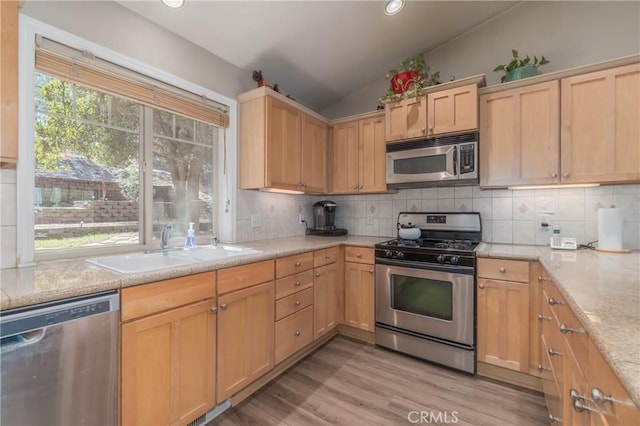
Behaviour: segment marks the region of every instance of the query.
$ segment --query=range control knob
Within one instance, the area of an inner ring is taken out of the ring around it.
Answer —
[[[400,251],[396,251],[396,257],[400,259],[404,257],[404,253]]]
[[[452,256],[450,259],[450,263],[453,265],[457,265],[459,262],[459,256]]]
[[[385,250],[385,256],[388,257],[393,257],[393,252],[390,250]]]
[[[445,256],[441,254],[437,256],[437,261],[442,264],[445,262]]]

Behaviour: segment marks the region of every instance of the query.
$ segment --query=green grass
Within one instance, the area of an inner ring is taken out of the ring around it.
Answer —
[[[46,239],[35,239],[35,249],[66,249],[91,246],[110,246],[127,244],[128,241],[137,241],[138,232],[120,232],[118,233],[103,233],[89,234],[79,237],[56,238]]]

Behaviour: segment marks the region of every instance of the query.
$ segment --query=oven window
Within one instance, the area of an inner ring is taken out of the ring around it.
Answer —
[[[451,282],[416,277],[397,275],[391,275],[391,306],[393,309],[430,317],[451,321],[453,308],[453,287]]]
[[[420,157],[401,159],[395,159],[393,163],[393,170],[394,174],[402,175],[407,174],[419,174],[438,173],[447,171],[447,167],[446,163],[447,157],[445,153],[440,155],[433,155]]]

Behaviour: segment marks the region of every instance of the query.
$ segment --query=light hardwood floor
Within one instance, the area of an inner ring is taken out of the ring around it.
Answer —
[[[346,425],[350,426],[367,425],[449,424],[466,425],[521,425],[525,426],[548,425],[543,395],[519,390],[436,366],[416,359],[342,337],[337,337],[240,404],[212,421],[209,425],[229,426],[234,425]],[[419,423],[420,413],[410,412],[423,412],[423,421]]]

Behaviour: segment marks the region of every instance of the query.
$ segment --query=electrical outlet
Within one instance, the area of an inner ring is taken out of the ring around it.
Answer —
[[[261,216],[256,214],[257,215],[251,215],[251,227],[260,227],[261,225]]]
[[[551,223],[550,218],[547,214],[543,214],[539,216],[538,225],[540,230],[546,231],[551,229]]]
[[[374,215],[370,213],[370,214],[367,215],[367,224],[369,225],[373,225],[374,223]]]
[[[299,224],[304,224],[304,220],[305,220],[303,215],[301,214],[299,214]]]

